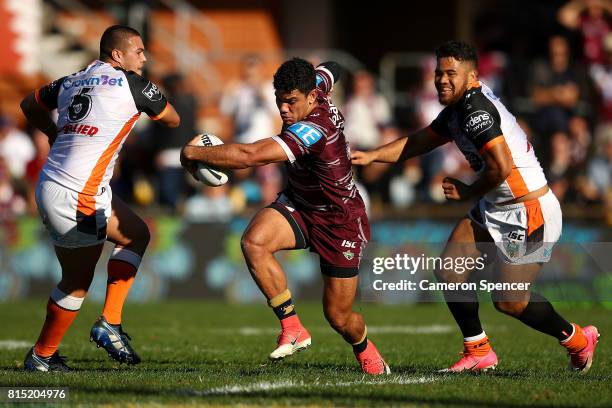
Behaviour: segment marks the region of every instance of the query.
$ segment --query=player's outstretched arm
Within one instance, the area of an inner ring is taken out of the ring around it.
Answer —
[[[508,145],[504,141],[495,144],[481,154],[485,162],[485,167],[480,176],[473,184],[468,185],[456,179],[449,177],[444,178],[442,186],[447,200],[460,201],[467,200],[473,198],[479,198],[498,186],[506,180],[510,174],[512,169],[512,157]],[[503,135],[497,137],[503,140]]]
[[[49,144],[52,145],[57,137],[58,130],[56,125],[50,117],[50,113],[37,102],[34,93],[29,93],[21,102],[20,107],[26,118],[29,123],[47,135],[49,139]]]
[[[403,137],[368,152],[356,151],[352,152],[351,158],[353,165],[367,165],[373,162],[393,163],[406,160],[426,153],[448,142],[450,140],[439,136],[428,129],[424,128],[407,137]]]
[[[166,108],[164,109],[163,116],[156,120],[160,124],[167,127],[174,128],[178,127],[180,124],[180,116],[172,105],[168,101]]]
[[[197,136],[183,148],[181,154],[181,164],[188,170],[192,170],[194,163],[203,163],[213,167],[228,169],[241,169],[262,166],[271,163],[287,161],[288,159],[287,155],[278,142],[269,137],[250,144],[231,143],[213,146],[197,146],[195,145],[201,136]]]

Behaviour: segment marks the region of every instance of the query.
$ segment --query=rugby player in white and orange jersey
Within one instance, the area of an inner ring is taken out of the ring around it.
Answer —
[[[94,270],[106,240],[115,244],[108,266],[107,292],[102,314],[92,327],[90,338],[117,361],[135,365],[140,359],[131,346],[121,324],[122,308],[150,238],[147,225],[123,201],[113,196],[109,185],[114,165],[122,146],[142,112],[165,126],[176,127],[180,121],[179,116],[157,86],[141,76],[146,57],[142,39],[138,31],[126,26],[115,25],[106,29],[100,40],[100,58],[81,71],[61,78],[37,90],[23,99],[21,107],[29,122],[48,135],[51,148],[47,161],[41,171],[36,189],[36,200],[39,213],[54,242],[56,253],[62,268],[62,278],[48,300],[46,319],[36,344],[26,355],[24,369],[32,371],[65,371],[69,369],[57,351],[62,337],[77,315],[93,278]],[[58,111],[57,126],[51,118],[50,111]]]
[[[488,242],[494,243],[494,267],[495,281],[501,283],[532,283],[540,272],[542,264],[549,261],[553,247],[560,237],[562,226],[561,208],[557,199],[549,188],[543,171],[526,136],[514,117],[486,85],[478,81],[478,59],[475,49],[465,43],[450,41],[436,49],[437,64],[435,75],[435,83],[440,103],[446,106],[429,127],[369,152],[353,152],[352,163],[364,166],[372,162],[397,162],[426,153],[453,140],[479,176],[471,186],[449,177],[445,178],[442,185],[446,198],[451,201],[477,199],[475,207],[457,224],[450,237],[441,258],[476,258],[483,255]],[[570,352],[570,369],[585,372],[590,368],[599,335],[596,326],[581,327],[562,318],[544,297],[528,290],[493,292],[492,297],[497,310],[516,318],[532,328],[556,338]],[[466,370],[477,371],[495,368],[498,360],[481,325],[478,313],[478,301],[475,291],[462,291],[458,293],[445,291],[445,300],[464,337],[464,350],[462,358],[445,371],[457,372]],[[466,282],[472,271],[458,273],[448,269],[436,270],[436,276],[440,282]]]

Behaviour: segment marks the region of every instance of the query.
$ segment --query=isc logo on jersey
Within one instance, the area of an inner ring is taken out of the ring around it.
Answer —
[[[463,126],[464,131],[469,135],[474,137],[487,130],[493,126],[494,120],[488,112],[482,110],[478,110],[470,114],[465,120]]]
[[[303,142],[305,146],[309,147],[316,143],[317,141],[321,139],[323,135],[321,131],[310,125],[306,123],[299,122],[292,125],[287,129],[294,134]]]

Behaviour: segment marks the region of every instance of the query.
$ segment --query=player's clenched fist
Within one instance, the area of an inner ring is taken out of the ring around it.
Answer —
[[[184,168],[190,173],[193,174],[197,167],[197,163],[195,161],[188,159],[185,150],[189,146],[197,146],[198,142],[202,135],[196,135],[190,142],[185,145],[181,151],[180,159],[181,165]]]
[[[351,154],[351,161],[353,165],[359,165],[364,166],[369,164],[375,160],[375,157],[374,152],[353,151]]]
[[[448,177],[444,177],[442,185],[446,199],[449,200],[462,201],[470,198],[470,190],[468,185],[454,178]]]

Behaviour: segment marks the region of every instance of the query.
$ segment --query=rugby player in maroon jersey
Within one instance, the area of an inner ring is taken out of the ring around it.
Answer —
[[[197,161],[216,168],[235,169],[260,166],[276,162],[286,162],[288,174],[288,187],[279,194],[276,201],[256,214],[243,235],[241,243],[244,256],[252,276],[280,321],[282,330],[270,359],[279,360],[311,345],[311,337],[298,318],[283,270],[274,255],[277,251],[308,248],[319,255],[324,284],[323,304],[325,316],[332,327],[351,345],[363,371],[369,374],[386,374],[391,371],[368,336],[363,317],[352,310],[358,284],[358,272],[362,254],[370,236],[369,225],[363,201],[353,181],[349,149],[343,133],[344,117],[329,99],[334,82],[338,79],[340,68],[336,62],[326,62],[316,67],[303,59],[295,58],[282,64],[274,75],[274,85],[277,104],[283,123],[281,134],[249,144],[232,143],[209,147],[195,146],[199,135],[183,148],[182,161],[185,168],[192,172]]]

